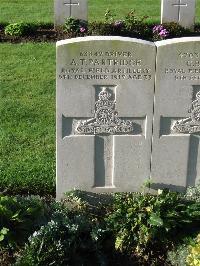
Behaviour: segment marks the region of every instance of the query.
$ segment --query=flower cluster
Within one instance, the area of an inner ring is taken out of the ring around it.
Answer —
[[[80,32],[82,33],[86,32],[86,28],[84,27],[80,27]]]
[[[157,25],[153,27],[153,34],[159,39],[166,39],[164,38],[168,37],[169,33],[167,29],[163,27],[165,26],[162,25]]]

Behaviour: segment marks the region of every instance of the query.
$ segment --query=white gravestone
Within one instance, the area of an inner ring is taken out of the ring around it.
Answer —
[[[200,179],[200,89],[200,38],[182,38],[157,42],[157,65],[155,95],[153,138],[151,175],[154,183],[153,188],[159,188],[167,187],[176,190],[183,191],[186,187],[196,185]]]
[[[149,178],[150,174],[151,141],[152,135],[153,98],[154,90],[155,62],[155,45],[149,42],[135,39],[119,37],[86,37],[67,40],[57,42],[57,198],[60,199],[67,190],[79,189],[96,193],[101,192],[134,191],[139,190],[145,180]]]
[[[71,17],[73,17],[82,20],[87,21],[88,13],[88,7],[87,0],[54,0],[54,23],[55,27],[59,26],[64,25],[66,18]]]
[[[186,28],[191,28],[191,30],[194,26],[195,20],[195,1],[197,0],[162,0],[161,7],[161,23],[175,22]]]

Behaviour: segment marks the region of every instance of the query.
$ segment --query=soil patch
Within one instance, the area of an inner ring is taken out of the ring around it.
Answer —
[[[104,34],[97,34],[97,32],[95,29],[94,33],[92,29],[89,33],[67,33],[65,32],[61,29],[54,29],[53,25],[49,26],[39,26],[35,32],[25,36],[11,36],[5,35],[4,30],[5,26],[4,25],[0,25],[0,42],[19,43],[24,42],[54,42],[65,39],[77,37],[83,37],[89,35],[106,35]],[[196,26],[194,31],[190,31],[182,36],[176,36],[176,34],[172,34],[171,38],[181,37],[185,37],[200,36],[200,24],[196,25]],[[108,35],[113,35],[131,37],[135,37],[133,36],[128,36],[127,32],[126,34],[120,33],[116,34],[109,32],[111,33],[105,34]],[[152,41],[152,36],[147,37],[147,35],[144,39],[141,35],[140,38],[151,41]],[[95,27],[96,29],[99,27]],[[136,38],[139,36],[135,36]],[[101,25],[98,26],[101,27]]]

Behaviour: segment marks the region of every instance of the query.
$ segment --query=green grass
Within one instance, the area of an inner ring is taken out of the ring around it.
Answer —
[[[137,16],[147,16],[153,20],[159,21],[160,11],[160,0],[89,0],[89,20],[93,21],[94,20],[103,20],[106,9],[110,9],[111,10],[116,14],[116,18],[121,18],[125,15],[131,10],[135,10]]]
[[[52,23],[53,21],[53,0],[32,0],[34,1],[28,0],[0,0],[0,22],[3,23],[9,22],[10,23],[19,22],[23,21],[24,22],[35,22]]]
[[[31,193],[46,194],[53,193],[55,188],[55,44],[11,44],[5,43],[0,45],[0,56],[1,60],[0,69],[0,159],[0,191],[7,189],[9,193],[21,193],[29,191]],[[53,23],[53,1],[47,0],[0,0],[0,22],[15,22],[19,21],[32,22]],[[118,18],[122,17],[132,9],[135,9],[137,14],[142,16],[147,15],[153,19],[159,21],[160,11],[160,0],[89,0],[89,20],[103,20],[105,11],[108,7],[116,14]],[[198,1],[197,6],[198,21],[200,21],[200,1]]]
[[[0,23],[13,22],[17,22],[21,21],[28,22],[53,23],[53,13],[54,15],[53,6],[53,0],[36,0],[32,1],[28,0],[0,0]],[[150,19],[156,21],[160,21],[160,0],[88,0],[89,16],[89,21],[99,20],[103,20],[106,9],[109,8],[115,12],[118,18],[122,17],[126,14],[133,8],[139,16],[149,16]],[[200,1],[195,1],[197,2],[196,21],[200,23]]]
[[[26,192],[42,194],[46,193],[48,194],[54,192],[55,182],[55,44],[19,44],[15,45],[9,44],[0,44],[0,58],[2,58],[0,69],[0,115],[1,119],[0,128],[0,191],[6,189],[13,194]]]

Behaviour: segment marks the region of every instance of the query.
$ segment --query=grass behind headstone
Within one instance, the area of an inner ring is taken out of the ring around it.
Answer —
[[[0,23],[4,23],[25,22],[53,23],[54,19],[54,5],[53,0],[36,0],[32,1],[28,0],[0,0]],[[161,0],[88,0],[89,21],[99,21],[104,19],[104,15],[107,8],[112,10],[116,15],[116,19],[121,18],[125,15],[132,10],[134,10],[138,16],[148,16],[150,21],[160,22],[160,18]],[[196,1],[196,22],[200,22],[200,1]]]
[[[112,13],[116,14],[116,19],[118,19],[122,18],[126,15],[132,10],[135,10],[135,14],[138,16],[148,16],[150,20],[159,21],[160,11],[160,0],[107,0],[89,0],[89,20],[93,21],[98,20],[104,20],[104,16],[106,9],[111,9]]]
[[[28,0],[1,0],[0,3],[0,23],[4,23],[27,22],[53,23],[53,16],[54,12],[53,7],[53,0],[36,0],[32,1]]]
[[[0,191],[7,189],[9,193],[15,194],[19,193],[28,192],[36,194],[53,193],[55,181],[55,45],[51,44],[30,44],[16,44],[18,45],[4,44],[0,44],[0,58],[3,59],[0,66],[0,115],[1,119],[0,128]]]
[[[36,0],[32,1],[28,0],[1,0],[0,5],[0,23],[4,23],[7,22],[11,23],[22,21],[27,22],[53,23],[54,10],[53,4],[53,0]],[[131,10],[135,10],[137,14],[142,16],[146,15],[150,17],[154,20],[159,20],[160,12],[160,0],[104,0],[88,0],[89,16],[89,21],[99,20],[103,20],[106,9],[108,8],[115,12],[118,18],[120,18],[127,14]]]

